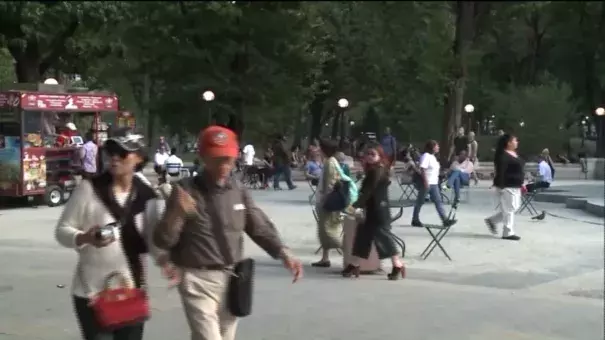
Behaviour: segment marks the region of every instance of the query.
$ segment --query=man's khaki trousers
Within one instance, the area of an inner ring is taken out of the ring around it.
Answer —
[[[187,319],[191,330],[191,340],[234,340],[236,331],[237,322],[237,318],[230,313],[224,303],[229,279],[229,275],[226,271],[211,270],[183,269],[183,273],[182,280],[179,286],[179,290]]]

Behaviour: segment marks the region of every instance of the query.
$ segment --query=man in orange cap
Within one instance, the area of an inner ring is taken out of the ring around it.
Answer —
[[[211,126],[202,131],[198,140],[199,153],[205,166],[199,176],[183,178],[175,185],[167,201],[165,214],[153,233],[153,244],[170,252],[169,260],[173,266],[164,273],[177,283],[192,335],[192,340],[231,340],[235,338],[237,318],[234,314],[247,315],[234,305],[232,289],[240,290],[244,286],[240,280],[234,285],[234,278],[248,278],[245,284],[250,286],[252,274],[233,276],[243,264],[251,261],[241,259],[244,232],[272,257],[283,261],[285,267],[292,272],[295,281],[302,277],[302,266],[300,261],[294,258],[282,242],[278,233],[270,219],[255,205],[249,193],[230,176],[239,152],[239,145],[235,132],[223,127]],[[158,264],[169,269],[165,262]],[[231,298],[226,300],[227,292]]]

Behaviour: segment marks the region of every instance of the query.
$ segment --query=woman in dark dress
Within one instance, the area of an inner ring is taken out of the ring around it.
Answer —
[[[365,219],[358,224],[352,252],[353,258],[352,263],[345,268],[342,273],[343,277],[359,276],[360,268],[358,264],[359,258],[368,259],[371,251],[372,243],[374,243],[380,259],[391,258],[393,267],[391,273],[387,275],[389,280],[396,280],[400,277],[405,278],[405,268],[400,256],[391,231],[391,220],[388,195],[388,188],[390,184],[388,160],[380,145],[372,144],[367,147],[364,160],[365,175],[358,200],[353,204],[353,208],[364,209]]]

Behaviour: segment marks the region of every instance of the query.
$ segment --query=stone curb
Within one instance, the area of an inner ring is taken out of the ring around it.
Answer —
[[[601,218],[605,217],[605,206],[602,204],[600,205],[596,203],[590,202],[587,198],[579,196],[568,195],[547,193],[541,193],[536,195],[535,200],[538,202],[543,202],[560,204],[564,204],[566,208],[570,209],[574,209],[583,210],[591,214]]]

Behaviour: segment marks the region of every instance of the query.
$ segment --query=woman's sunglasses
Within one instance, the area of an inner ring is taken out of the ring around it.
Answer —
[[[110,157],[117,156],[122,159],[126,158],[130,153],[130,152],[122,148],[122,147],[115,143],[110,143],[105,146],[105,151]]]

